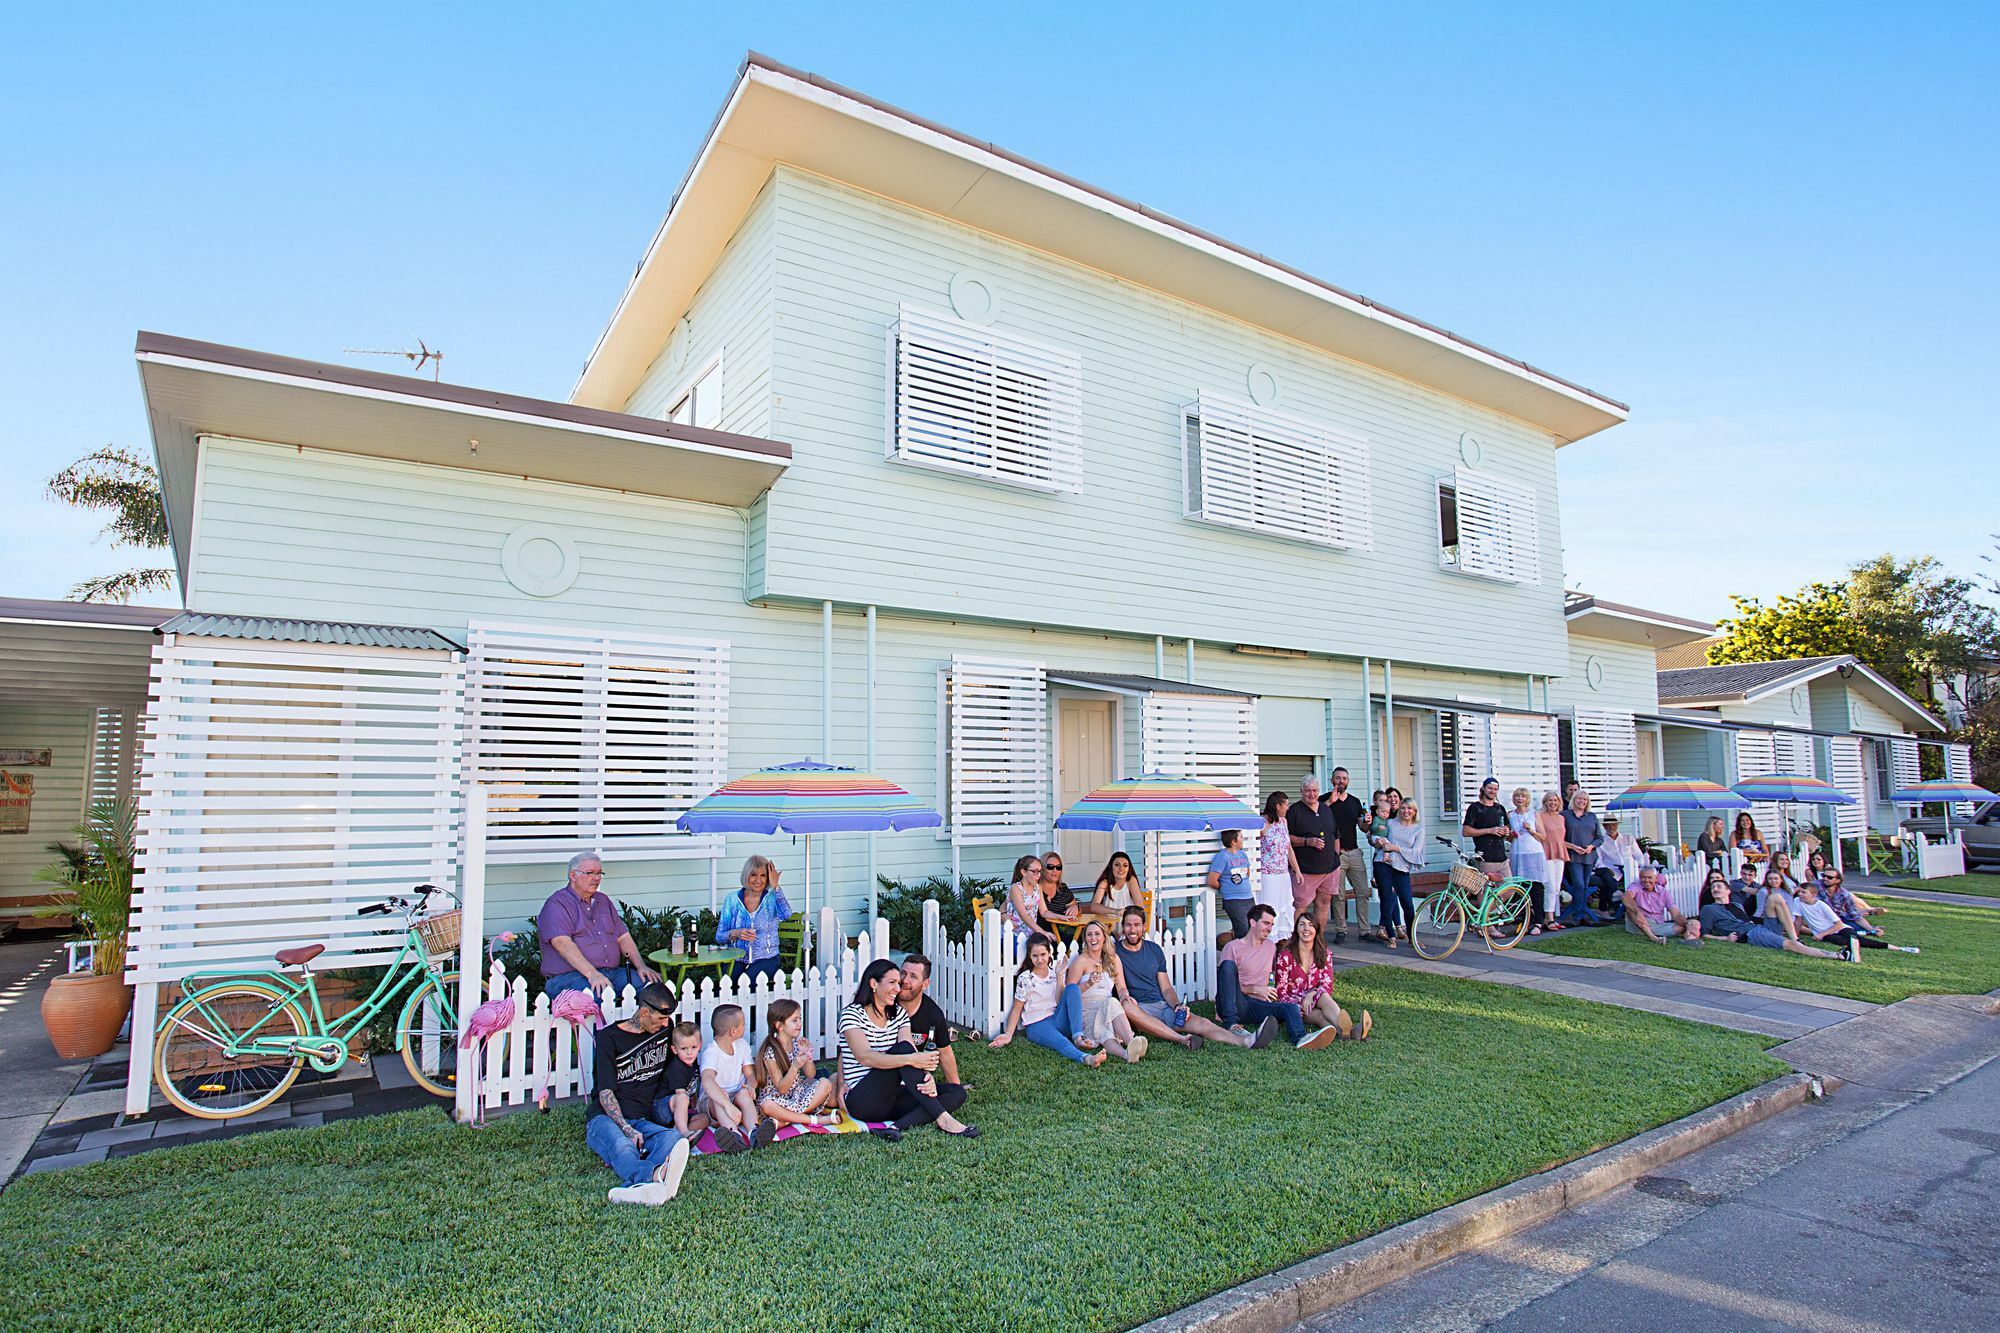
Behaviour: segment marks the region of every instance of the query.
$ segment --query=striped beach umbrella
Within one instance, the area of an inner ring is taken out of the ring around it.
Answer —
[[[1606,810],[1654,810],[1667,811],[1744,809],[1752,802],[1730,789],[1709,781],[1676,776],[1643,779],[1606,803]]]
[[[1056,820],[1056,827],[1075,830],[1151,832],[1182,831],[1213,831],[1261,828],[1263,821],[1257,811],[1218,787],[1192,779],[1157,772],[1101,786],[1075,803]]]
[[[1733,785],[1731,789],[1751,802],[1851,805],[1856,803],[1854,799],[1830,783],[1810,776],[1788,773],[1774,773],[1747,778]]]
[[[1915,805],[1943,803],[1945,835],[1949,841],[1953,802],[1976,802],[2000,799],[1995,793],[1975,783],[1947,779],[1925,781],[1892,791],[1890,801]]]

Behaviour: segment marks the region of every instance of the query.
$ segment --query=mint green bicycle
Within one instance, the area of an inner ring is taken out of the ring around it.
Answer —
[[[1468,926],[1480,933],[1493,953],[1513,948],[1525,936],[1530,924],[1532,882],[1518,877],[1489,878],[1476,860],[1468,860],[1451,868],[1445,886],[1417,903],[1409,939],[1415,951],[1428,961],[1446,958],[1459,947]],[[1442,838],[1438,839],[1457,851],[1456,845]]]
[[[403,915],[405,941],[378,985],[358,1007],[329,1023],[324,1014],[309,965],[327,946],[316,944],[280,950],[274,956],[281,969],[255,969],[216,978],[191,976],[183,981],[184,997],[162,1018],[154,1053],[155,1082],[169,1103],[191,1116],[221,1121],[254,1113],[282,1097],[307,1065],[323,1075],[339,1070],[349,1057],[349,1041],[400,997],[403,1001],[393,1039],[416,1083],[435,1095],[455,1094],[459,1043],[457,955],[463,919],[453,895],[432,885],[418,885],[410,897],[395,896],[359,910],[358,915]],[[433,913],[429,905],[438,894],[453,902],[451,909]]]

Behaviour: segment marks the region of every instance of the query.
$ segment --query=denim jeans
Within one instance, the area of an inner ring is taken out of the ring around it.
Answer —
[[[643,1147],[636,1147],[608,1114],[592,1116],[586,1127],[586,1144],[610,1166],[624,1187],[647,1183],[666,1159],[682,1136],[674,1129],[644,1118],[629,1120],[629,1124],[643,1135]]]
[[[1241,899],[1223,899],[1221,904],[1229,919],[1234,936],[1240,938],[1247,936],[1249,927],[1248,920],[1249,911],[1254,904],[1254,899],[1249,898]]]
[[[1025,1025],[1022,1030],[1029,1040],[1078,1062],[1085,1062],[1089,1057],[1073,1043],[1081,1024],[1081,995],[1078,986],[1072,983],[1065,986],[1056,1010],[1050,1017]]]
[[[1374,873],[1381,904],[1380,908],[1383,926],[1387,930],[1411,931],[1414,927],[1414,903],[1410,873],[1378,860],[1374,865]]]
[[[738,963],[733,970],[733,975],[738,978],[753,979],[764,977],[775,977],[781,970],[781,958],[774,954],[766,958],[750,963]]]
[[[1563,884],[1572,897],[1570,903],[1558,919],[1564,924],[1580,923],[1598,924],[1595,914],[1590,911],[1588,900],[1591,888],[1590,870],[1579,860],[1572,859],[1563,863]]]
[[[1288,1035],[1295,1044],[1306,1036],[1305,1027],[1299,1006],[1293,1003],[1268,1001],[1245,995],[1241,989],[1237,964],[1229,959],[1219,963],[1217,989],[1217,1015],[1224,1027],[1259,1024],[1267,1017],[1275,1017],[1284,1024]]]
[[[590,984],[581,971],[568,971],[544,976],[544,993],[553,1001],[554,997],[566,991],[577,990],[586,991],[590,989]],[[632,968],[620,966],[598,969],[611,984],[615,997],[622,998],[624,990],[629,986],[635,990],[643,983]]]

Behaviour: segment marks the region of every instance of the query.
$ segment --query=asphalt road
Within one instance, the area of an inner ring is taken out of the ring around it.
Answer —
[[[2000,1329],[2000,1069],[1996,1060],[1929,1095],[1848,1084],[1823,1102],[1794,1109],[1538,1228],[1397,1283],[1302,1324],[1303,1329],[1543,1330],[1553,1328],[1678,1330],[1805,1329],[1854,1333]]]

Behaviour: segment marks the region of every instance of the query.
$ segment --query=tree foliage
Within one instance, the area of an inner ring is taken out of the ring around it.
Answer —
[[[50,498],[75,507],[105,511],[110,515],[102,532],[114,546],[158,550],[169,545],[169,532],[159,477],[153,467],[128,449],[107,444],[58,472],[46,485]],[[83,601],[127,601],[138,592],[172,587],[173,570],[147,566],[92,578],[73,586],[72,596]]]

